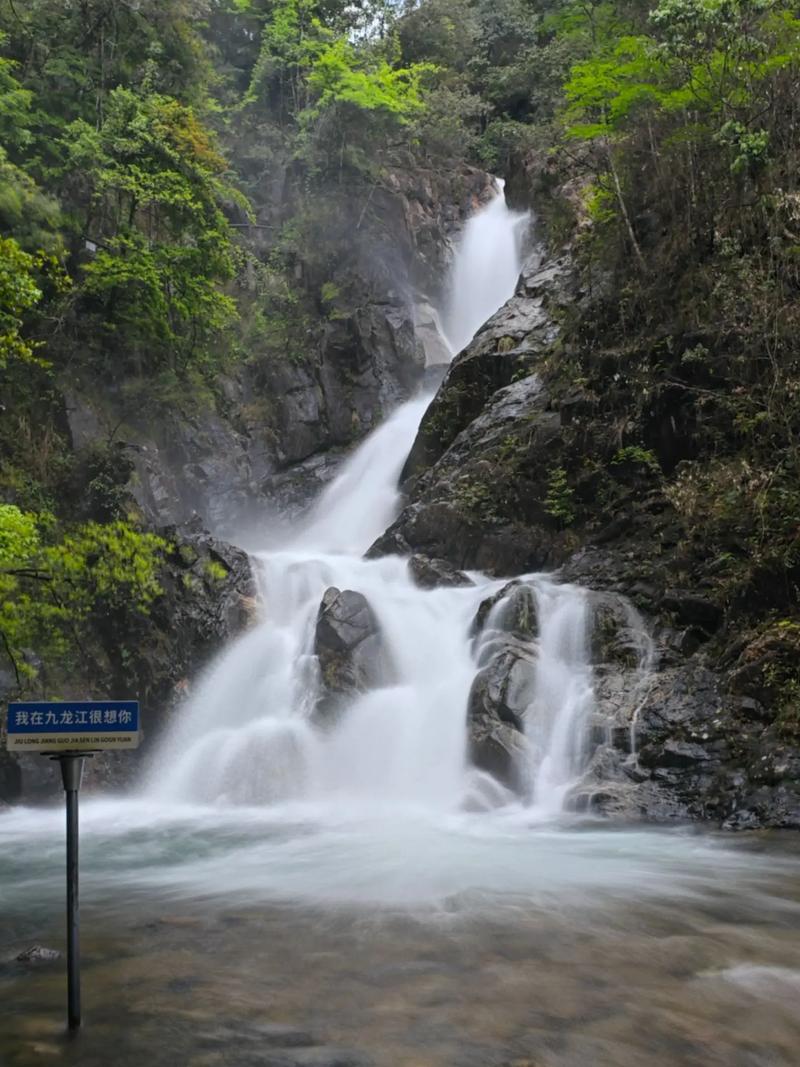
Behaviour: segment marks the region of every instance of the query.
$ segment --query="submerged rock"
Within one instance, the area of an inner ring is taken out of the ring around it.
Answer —
[[[467,716],[468,748],[471,760],[478,768],[491,774],[504,786],[521,795],[528,789],[531,752],[525,733],[525,719],[533,700],[536,664],[536,646],[533,640],[538,632],[535,595],[529,585],[515,581],[481,603],[472,630],[478,634],[478,663],[484,664],[476,676],[469,695]]]
[[[536,600],[532,587],[519,580],[514,580],[492,596],[482,601],[476,614],[472,629],[474,633],[481,633],[490,618],[494,628],[513,634],[522,639],[530,640],[538,636],[538,626]]]
[[[420,554],[414,554],[409,560],[409,570],[416,584],[423,588],[473,586],[473,582],[468,576],[444,560],[430,558]]]
[[[15,958],[17,962],[26,963],[46,963],[53,962],[61,958],[61,953],[57,950],[36,944],[18,954]]]

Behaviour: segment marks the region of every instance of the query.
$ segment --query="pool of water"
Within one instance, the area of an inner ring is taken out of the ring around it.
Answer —
[[[65,963],[22,965],[13,958],[32,943],[63,947],[63,811],[14,809],[0,816],[0,1065],[14,1067],[46,1063],[71,1067],[256,1067],[579,1067],[662,1065],[794,1065],[800,1064],[800,841],[789,835],[722,836],[686,830],[614,829],[603,823],[533,823],[523,810],[488,815],[432,815],[421,810],[327,811],[306,806],[267,809],[171,808],[122,799],[82,804],[83,1032],[70,1040],[64,1035]]]

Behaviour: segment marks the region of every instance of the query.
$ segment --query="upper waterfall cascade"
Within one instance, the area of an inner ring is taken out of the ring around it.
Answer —
[[[468,764],[466,720],[467,699],[483,653],[469,632],[479,604],[505,584],[474,573],[472,587],[425,590],[416,586],[402,558],[363,560],[362,555],[396,515],[400,501],[396,482],[431,397],[423,395],[404,404],[355,451],[284,547],[255,556],[261,589],[261,621],[221,656],[196,689],[161,748],[150,792],[172,801],[262,804],[304,800],[369,811],[386,804],[450,811],[511,797]],[[542,576],[530,576],[539,616],[530,701],[526,716],[528,797],[542,815],[557,815],[586,758],[584,736],[592,702],[592,680],[587,648],[587,596],[582,589],[556,584]],[[513,293],[520,271],[522,217],[507,209],[502,191],[492,202],[469,220],[455,253],[445,324],[454,353]],[[371,689],[352,697],[333,725],[314,725],[320,673],[313,650],[315,627],[321,599],[329,587],[363,593],[377,618],[385,653],[384,674]]]
[[[468,220],[455,255],[442,319],[444,331],[451,351],[456,354],[465,347],[480,328],[512,295],[519,277],[522,244],[529,217],[527,213],[516,213],[509,210],[502,190],[489,204]]]

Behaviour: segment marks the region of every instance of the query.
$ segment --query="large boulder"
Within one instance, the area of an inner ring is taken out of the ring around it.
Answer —
[[[535,658],[530,648],[509,641],[476,676],[469,695],[467,719],[469,758],[479,768],[490,773],[507,787],[521,794],[527,787],[530,750],[524,732],[525,716],[532,700]]]
[[[331,587],[323,595],[317,618],[314,646],[320,669],[320,694],[316,711],[318,718],[324,721],[334,717],[347,698],[386,682],[388,674],[388,663],[383,645],[379,623],[366,597],[359,592]]]
[[[506,787],[521,795],[528,790],[531,761],[531,749],[525,734],[525,721],[534,697],[537,622],[535,596],[531,587],[516,580],[482,602],[473,625],[477,643],[477,659],[482,668],[475,677],[468,699],[467,720],[469,758],[478,768],[491,774]]]

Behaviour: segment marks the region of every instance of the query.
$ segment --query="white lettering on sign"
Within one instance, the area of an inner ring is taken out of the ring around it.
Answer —
[[[86,733],[43,735],[36,736],[26,735],[8,735],[8,746],[9,750],[20,749],[38,752],[50,752],[59,750],[128,748],[132,749],[138,747],[139,739],[137,733],[131,732],[116,734],[109,732],[98,734]]]
[[[77,702],[32,702],[25,704],[8,704],[8,730],[3,732],[3,744],[9,749],[45,753],[112,748],[136,748],[140,741],[138,703],[133,701]]]

